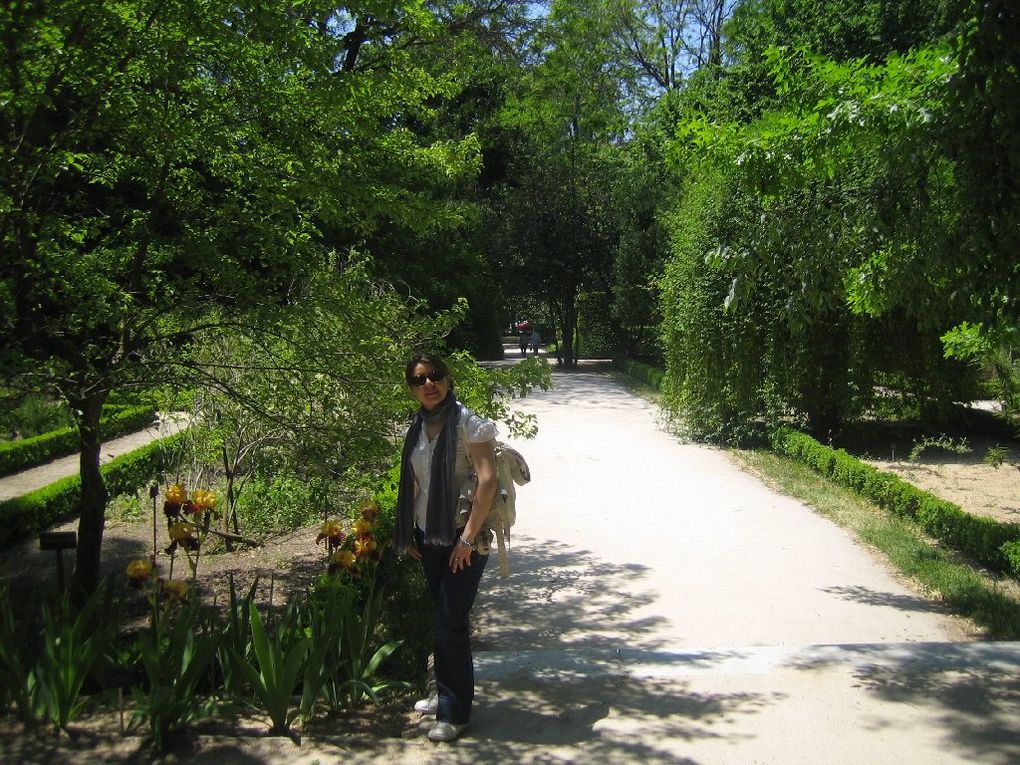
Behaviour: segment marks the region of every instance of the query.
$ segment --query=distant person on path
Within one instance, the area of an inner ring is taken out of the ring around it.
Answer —
[[[537,355],[541,341],[541,336],[536,326],[536,328],[531,333],[530,341],[533,352]]]
[[[523,329],[519,331],[519,345],[520,351],[522,356],[526,356],[527,352],[529,340],[529,334]]]
[[[403,446],[394,535],[395,546],[422,563],[428,590],[435,607],[434,664],[437,694],[414,704],[417,711],[437,716],[427,735],[432,741],[453,741],[463,733],[469,721],[474,694],[474,672],[467,619],[487,560],[489,533],[480,531],[495,496],[497,483],[494,449],[497,426],[458,402],[448,367],[441,358],[426,353],[413,356],[405,370],[405,381],[420,406],[409,427]],[[467,517],[457,513],[460,488],[472,471],[477,475],[477,489]]]

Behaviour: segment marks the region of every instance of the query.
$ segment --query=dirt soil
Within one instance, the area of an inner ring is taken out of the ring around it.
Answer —
[[[997,468],[984,463],[983,458],[989,447],[1001,445],[1002,442],[981,438],[970,438],[967,442],[970,451],[960,453],[934,448],[927,449],[913,462],[906,454],[896,455],[896,459],[870,459],[869,463],[880,469],[894,473],[907,481],[944,499],[957,504],[968,513],[990,517],[1005,522],[1020,523],[1020,469],[1008,464],[1010,460],[1020,463],[1020,449],[1011,448],[1006,463]],[[892,451],[888,449],[889,457],[893,457]]]
[[[293,592],[302,590],[325,571],[324,547],[314,544],[319,524],[272,536],[259,546],[238,544],[228,552],[220,541],[215,542],[199,557],[196,584],[204,600],[224,602],[229,590],[231,576],[239,594],[244,594],[255,580],[259,580],[258,599],[282,605]],[[153,525],[150,517],[136,520],[107,521],[103,545],[103,574],[124,581],[128,562],[138,558],[150,558],[153,552]],[[37,539],[28,539],[3,551],[0,568],[9,572],[14,592],[56,588],[57,562],[55,553],[40,551]],[[190,579],[190,569],[186,557],[179,552],[172,561],[166,550],[170,543],[165,522],[161,514],[156,523],[156,553],[157,567],[161,576],[182,579]],[[68,577],[74,568],[73,550],[65,554],[64,566]],[[77,531],[77,521],[72,521],[59,525],[56,530]]]

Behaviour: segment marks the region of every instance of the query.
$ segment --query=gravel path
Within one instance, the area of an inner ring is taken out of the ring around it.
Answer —
[[[518,445],[533,467],[534,481],[520,490],[509,581],[488,570],[479,601],[479,701],[471,738],[459,745],[479,758],[542,762],[855,763],[1011,763],[1020,759],[1020,645],[971,642],[972,626],[945,613],[840,528],[794,500],[775,493],[735,466],[723,451],[681,443],[658,426],[656,409],[599,373],[555,373],[555,390],[525,398],[520,407],[539,416],[539,437]],[[439,761],[431,755],[404,751],[404,761]]]
[[[67,476],[77,474],[79,470],[79,455],[65,456],[27,470],[0,478],[0,501],[23,495]],[[117,457],[139,448],[158,438],[168,437],[186,427],[186,419],[182,417],[167,417],[161,419],[146,429],[111,440],[104,444],[101,451],[101,464],[105,464]]]
[[[845,531],[791,499],[775,493],[735,466],[723,451],[680,442],[656,426],[656,409],[601,374],[557,375],[556,391],[524,399],[521,408],[538,415],[541,430],[535,440],[518,444],[534,467],[535,481],[521,490],[518,540],[513,557],[513,590],[535,606],[525,622],[544,622],[545,629],[528,635],[528,648],[561,647],[565,644],[658,648],[964,640],[965,629],[899,580],[875,554],[855,543]],[[519,637],[496,622],[485,637],[494,647],[521,647]],[[521,619],[520,601],[511,617]]]

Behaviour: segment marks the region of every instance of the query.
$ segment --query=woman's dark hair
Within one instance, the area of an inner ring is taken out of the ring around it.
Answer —
[[[421,353],[414,356],[410,359],[405,369],[405,381],[410,387],[415,368],[419,364],[423,364],[429,366],[445,375],[449,386],[449,390],[453,390],[454,385],[451,373],[448,367],[443,359],[436,355],[425,353]]]

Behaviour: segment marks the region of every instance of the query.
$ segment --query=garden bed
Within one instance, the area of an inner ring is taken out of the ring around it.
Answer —
[[[254,751],[284,761],[311,751],[321,752],[325,761],[337,758],[351,741],[360,741],[359,747],[381,739],[417,736],[419,716],[410,710],[414,692],[402,691],[378,706],[371,704],[339,714],[320,714],[305,723],[293,722],[293,738],[269,736],[269,718],[258,712],[225,711],[196,721],[164,745],[170,757],[215,752],[218,763],[250,762]],[[261,546],[238,544],[229,552],[217,541],[201,556],[191,593],[199,595],[204,604],[216,604],[225,611],[232,578],[238,595],[244,595],[255,580],[260,581],[254,597],[264,615],[271,598],[276,611],[303,594],[325,572],[328,563],[324,546],[315,544],[320,522],[267,538]],[[78,762],[85,753],[111,763],[157,758],[145,722],[131,722],[133,703],[126,693],[126,731],[122,735],[115,694],[102,696],[92,696],[86,713],[68,727],[75,738],[54,734],[46,723],[28,731],[12,717],[0,719],[0,761]],[[141,518],[111,519],[104,534],[103,573],[114,580],[118,597],[124,597],[123,631],[146,630],[148,607],[142,595],[128,590],[126,572],[129,562],[152,555],[154,526],[147,512]],[[26,599],[35,602],[50,598],[56,592],[55,553],[40,551],[38,540],[31,539],[6,548],[3,563],[11,584],[12,600],[23,606]],[[169,573],[171,557],[164,552],[170,541],[165,520],[160,512],[156,525],[157,562],[161,576]],[[185,556],[178,555],[174,563],[174,579],[187,579],[189,570]],[[55,530],[76,531],[76,523],[68,520]],[[68,575],[73,567],[73,551],[64,555]],[[224,741],[232,741],[221,758],[218,752]],[[292,738],[302,740],[300,750]],[[337,743],[340,736],[348,743]]]
[[[908,459],[906,453],[897,459],[877,459],[873,456],[866,461],[882,470],[893,473],[905,480],[944,499],[959,505],[969,513],[988,517],[1005,522],[1020,522],[1020,471],[1008,464],[996,468],[984,463],[983,458],[989,447],[1003,445],[1001,440],[973,437],[968,439],[969,452],[958,453],[942,449],[927,449],[915,460]],[[1020,450],[1013,445],[1011,459],[1020,461]],[[873,448],[869,455],[877,454]]]

